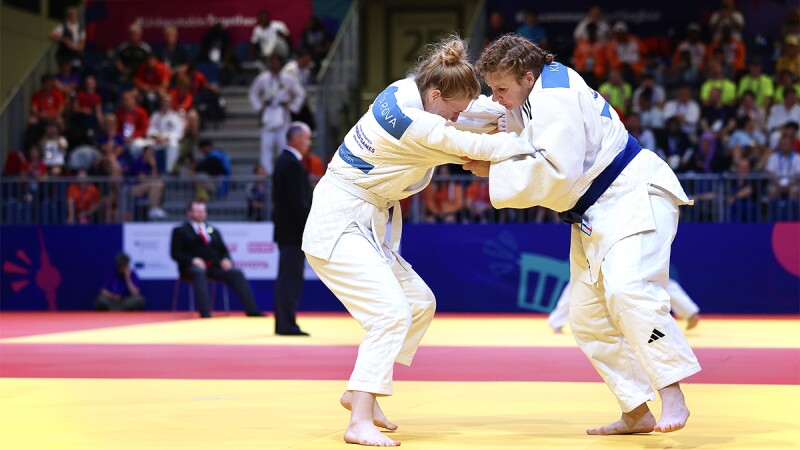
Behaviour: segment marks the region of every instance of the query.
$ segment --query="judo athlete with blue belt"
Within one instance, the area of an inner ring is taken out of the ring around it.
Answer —
[[[643,148],[629,135],[614,109],[572,69],[553,61],[553,56],[522,37],[510,33],[489,44],[476,64],[493,93],[493,99],[506,108],[506,130],[523,136],[534,146],[535,153],[498,162],[473,161],[464,166],[480,176],[489,176],[491,203],[498,208],[528,208],[538,204],[560,212],[561,219],[572,224],[570,260],[570,327],[576,341],[616,397],[623,414],[620,419],[610,424],[587,430],[588,434],[620,434],[676,431],[684,427],[690,413],[678,382],[700,370],[700,365],[670,311],[670,297],[665,289],[668,279],[671,242],[676,235],[680,205],[691,204],[670,167],[653,152]],[[662,414],[657,422],[646,403],[654,400],[657,390],[662,402]]]

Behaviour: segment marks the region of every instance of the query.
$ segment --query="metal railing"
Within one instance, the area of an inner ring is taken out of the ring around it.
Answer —
[[[50,43],[34,65],[27,71],[23,79],[0,109],[0,160],[4,161],[7,153],[11,150],[21,150],[23,146],[23,139],[29,113],[30,100],[33,93],[39,88],[41,75],[47,72],[50,73],[54,72],[56,47],[55,43]]]
[[[342,129],[350,127],[356,119],[354,110],[357,106],[356,93],[359,80],[359,24],[358,1],[354,0],[341,25],[326,59],[322,62],[318,76],[318,89],[316,96],[315,121],[317,125],[315,133],[315,153],[326,159],[338,146],[343,135]]]
[[[85,182],[95,186],[96,194],[84,194],[91,200],[80,206],[69,200],[70,195],[80,200],[78,179],[71,177],[36,179],[6,177],[0,180],[0,224],[118,223],[124,221],[170,221],[183,220],[186,206],[190,200],[197,198],[207,199],[210,221],[268,221],[272,218],[271,184],[269,178],[248,175],[214,178],[200,176],[192,178],[164,177],[149,181],[150,185],[143,186],[141,181],[98,177],[87,178]],[[695,200],[695,206],[681,208],[681,221],[693,223],[756,223],[792,220],[800,220],[800,200],[787,198],[773,179],[765,175],[752,175],[741,177],[732,174],[708,175],[682,174],[679,178],[689,196]],[[402,202],[404,220],[411,223],[538,223],[559,222],[556,213],[541,207],[523,209],[494,209],[489,202],[487,180],[465,175],[435,176],[430,186],[420,193]],[[166,218],[150,212],[155,208],[164,209]],[[80,214],[80,208],[89,208],[88,214]]]

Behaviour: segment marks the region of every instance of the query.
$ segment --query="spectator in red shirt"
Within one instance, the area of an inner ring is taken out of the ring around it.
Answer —
[[[79,89],[73,100],[71,122],[71,127],[78,130],[92,142],[99,132],[100,124],[103,118],[102,109],[102,99],[100,95],[97,91],[97,83],[94,75],[87,75],[84,80],[83,87]]]
[[[134,91],[127,91],[123,94],[121,106],[117,109],[116,114],[119,130],[125,140],[126,146],[130,147],[134,140],[141,138],[145,138],[149,124],[149,116],[145,109],[137,104]]]
[[[178,75],[175,79],[175,88],[171,89],[169,93],[172,98],[172,106],[186,121],[186,135],[190,137],[195,141],[199,140],[200,122],[199,114],[194,107],[194,96],[192,90],[192,83],[188,75],[184,73]]]
[[[166,65],[158,59],[156,55],[151,53],[147,57],[146,61],[138,67],[135,79],[135,84],[140,93],[147,111],[151,113],[158,108],[160,95],[167,93],[170,79],[170,70]]]
[[[62,115],[65,104],[65,100],[63,95],[56,85],[55,78],[50,74],[46,73],[40,77],[41,88],[34,93],[31,99],[31,115],[29,121],[31,125],[43,124],[47,122],[55,120],[61,126],[63,126]]]

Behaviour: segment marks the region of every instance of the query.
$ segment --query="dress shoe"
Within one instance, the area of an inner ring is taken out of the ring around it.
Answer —
[[[309,334],[299,329],[295,330],[294,330],[286,332],[276,332],[277,335],[288,336],[310,336]]]

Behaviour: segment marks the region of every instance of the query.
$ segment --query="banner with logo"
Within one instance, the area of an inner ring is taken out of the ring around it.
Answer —
[[[216,23],[221,23],[229,33],[233,44],[249,42],[260,10],[269,10],[272,19],[284,22],[288,27],[294,45],[299,41],[312,13],[311,0],[282,1],[278,0],[172,0],[168,1],[154,0],[88,0],[85,8],[87,40],[103,49],[113,49],[128,39],[128,29],[132,23],[138,23],[143,27],[144,41],[152,44],[163,42],[163,28],[169,25],[178,28],[180,42],[200,44],[204,34]]]

